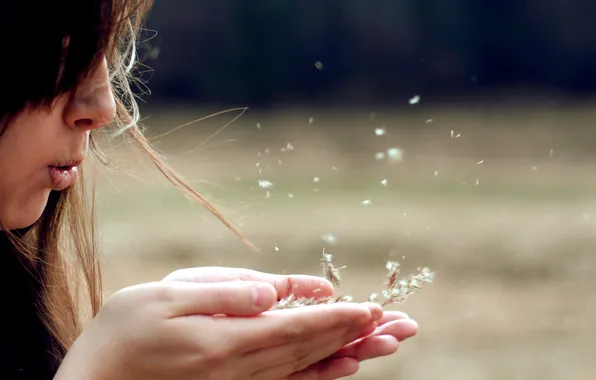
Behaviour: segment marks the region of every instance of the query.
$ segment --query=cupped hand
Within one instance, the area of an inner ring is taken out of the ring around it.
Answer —
[[[357,372],[359,366],[359,362],[393,354],[397,351],[400,342],[416,335],[418,328],[417,323],[406,314],[398,311],[385,311],[378,322],[375,330],[366,336],[355,340],[342,347],[332,355],[302,372],[294,375],[294,379],[334,379],[351,375]],[[292,293],[297,296],[312,297],[325,297],[333,295],[333,287],[327,280],[318,277],[299,275],[275,275],[241,268],[203,267],[183,269],[172,273],[166,277],[164,281],[184,281],[206,283],[233,281],[259,281],[272,284],[278,290],[278,299],[286,297]]]
[[[230,281],[219,283],[199,283],[175,281],[163,281],[126,288],[114,294],[70,350],[55,379],[91,378],[95,380],[162,379],[180,378],[201,380],[214,379],[228,380],[239,379],[285,380],[290,379],[333,379],[337,367],[316,368],[315,364],[323,361],[350,343],[374,332],[377,322],[382,316],[381,307],[371,304],[341,304],[323,305],[287,310],[269,310],[279,297],[275,286],[267,283],[250,281]]]

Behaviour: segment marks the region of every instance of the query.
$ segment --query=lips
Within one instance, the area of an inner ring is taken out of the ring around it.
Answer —
[[[64,162],[58,162],[52,165],[49,165],[48,168],[49,177],[52,189],[56,191],[61,191],[75,184],[78,178],[78,168],[82,161],[66,161]]]

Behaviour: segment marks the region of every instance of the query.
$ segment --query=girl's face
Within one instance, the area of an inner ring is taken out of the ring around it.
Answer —
[[[73,97],[65,96],[57,100],[50,112],[46,109],[27,109],[15,118],[0,137],[0,221],[5,229],[18,229],[30,226],[38,220],[46,206],[51,190],[61,191],[73,185],[77,179],[77,170],[88,153],[90,132],[108,124],[114,119],[116,111],[115,99],[111,90],[107,65],[105,59],[79,87]]]

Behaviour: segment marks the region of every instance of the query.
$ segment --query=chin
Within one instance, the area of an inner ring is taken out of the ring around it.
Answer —
[[[0,219],[2,226],[0,229],[11,230],[17,230],[29,228],[35,224],[41,217],[48,203],[49,192],[48,193],[28,200],[27,202],[21,203],[20,206],[10,207],[0,214]]]

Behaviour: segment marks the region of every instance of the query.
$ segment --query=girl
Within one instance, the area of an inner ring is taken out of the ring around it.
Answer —
[[[0,379],[222,379],[334,379],[356,373],[359,361],[394,353],[398,342],[417,333],[417,324],[402,313],[385,313],[375,304],[336,304],[269,312],[275,301],[292,293],[306,297],[332,295],[332,285],[316,277],[272,275],[243,269],[199,268],[178,271],[161,280],[124,289],[102,302],[100,273],[97,258],[92,192],[87,186],[90,159],[103,159],[94,146],[92,136],[100,129],[112,123],[142,147],[171,182],[213,212],[236,233],[223,217],[161,162],[137,128],[138,111],[127,80],[135,59],[135,36],[150,5],[148,0],[0,0],[0,82],[3,94],[0,103],[0,280],[4,293],[0,329]]]

